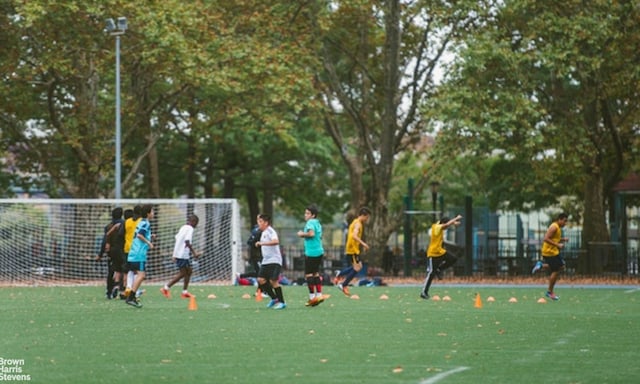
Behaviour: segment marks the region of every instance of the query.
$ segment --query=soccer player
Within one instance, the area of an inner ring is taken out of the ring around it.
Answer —
[[[183,278],[183,290],[181,296],[183,298],[189,298],[193,296],[188,292],[188,288],[192,272],[191,259],[191,254],[195,259],[201,255],[193,249],[192,243],[193,233],[199,222],[198,216],[194,215],[190,215],[186,224],[181,227],[175,237],[175,243],[172,257],[176,265],[179,270],[172,280],[166,284],[160,289],[162,293],[166,298],[170,298],[170,288]]]
[[[324,301],[322,293],[322,282],[320,276],[320,269],[322,265],[324,252],[322,241],[322,226],[320,222],[317,218],[318,208],[312,204],[305,209],[304,216],[306,223],[302,231],[298,231],[297,235],[304,239],[305,261],[305,277],[309,293],[309,299],[305,305],[308,306],[315,306]]]
[[[271,217],[265,213],[258,216],[258,225],[262,233],[260,241],[256,242],[256,246],[261,247],[263,259],[258,275],[257,279],[260,290],[267,293],[271,298],[267,307],[280,310],[286,308],[286,304],[283,296],[282,287],[280,286],[279,279],[282,267],[282,256],[280,251],[279,240],[277,233],[271,225]]]
[[[429,246],[427,250],[427,257],[426,278],[420,297],[426,300],[430,298],[429,294],[429,290],[433,280],[434,275],[441,277],[441,272],[445,269],[455,264],[457,258],[445,250],[443,246],[445,233],[447,228],[452,225],[459,225],[463,216],[459,215],[450,220],[445,216],[431,226],[431,237]]]
[[[363,240],[364,225],[369,219],[371,215],[370,209],[366,207],[361,207],[358,213],[358,215],[351,223],[348,229],[345,253],[350,262],[351,266],[342,271],[340,271],[336,277],[336,279],[340,276],[345,276],[343,282],[336,285],[347,297],[351,295],[349,291],[348,286],[351,281],[363,267],[360,257],[360,247],[362,246],[366,251],[370,248]]]
[[[127,260],[135,235],[137,226],[141,220],[141,205],[135,205],[130,215],[126,211],[124,216],[130,216],[125,218],[125,234],[124,255],[124,259]],[[126,280],[125,291],[123,295],[121,295],[121,299],[126,299],[128,296],[132,288],[135,275],[134,272],[128,269],[128,262],[127,262],[122,274],[126,274]]]
[[[123,222],[122,218],[123,210],[121,207],[115,207],[111,213],[112,219],[109,224],[105,226],[103,239],[101,244],[101,248],[96,260],[101,260],[103,254],[106,252],[109,257],[107,278],[106,297],[108,299],[117,298],[119,287],[121,283],[122,276],[121,276],[123,260],[123,239],[122,234],[119,230]]]
[[[562,229],[566,224],[569,216],[565,213],[560,213],[550,225],[544,237],[541,252],[543,259],[542,261],[537,261],[532,271],[533,274],[540,270],[550,270],[550,274],[546,296],[555,301],[559,300],[559,296],[555,295],[554,288],[560,274],[565,268],[565,262],[563,258],[560,254],[560,250],[564,247],[564,243],[568,242],[568,238],[562,236]]]
[[[152,240],[156,238],[151,232],[150,220],[154,219],[154,213],[152,205],[143,205],[141,209],[141,216],[142,218],[138,224],[128,257],[128,269],[134,272],[135,276],[132,288],[127,297],[126,303],[138,308],[143,306],[137,299],[136,294],[142,283],[145,278],[146,272],[148,250],[154,247]]]

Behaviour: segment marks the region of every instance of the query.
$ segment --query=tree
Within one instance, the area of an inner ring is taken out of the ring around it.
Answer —
[[[318,55],[323,60],[317,76],[318,97],[325,103],[325,127],[348,170],[351,195],[350,208],[355,211],[360,205],[370,205],[373,211],[371,240],[379,255],[390,234],[398,228],[402,215],[402,210],[393,212],[389,195],[394,179],[394,164],[398,155],[420,141],[425,122],[419,112],[420,107],[432,96],[438,86],[435,77],[436,70],[444,64],[446,51],[454,37],[468,32],[473,24],[477,13],[482,11],[482,2],[468,1],[456,2],[455,7],[446,1],[421,1],[405,2],[396,1],[352,1],[330,2],[316,1],[309,15],[315,29],[314,35],[318,37]],[[418,185],[424,185],[431,176],[426,170],[419,175]]]
[[[494,199],[511,208],[522,208],[529,204],[539,208],[556,204],[561,196],[581,195],[584,206],[583,243],[608,240],[605,202],[610,190],[630,168],[634,152],[633,141],[637,140],[638,98],[640,75],[637,70],[638,46],[640,42],[639,13],[633,2],[573,1],[549,4],[523,0],[494,7],[491,17],[485,19],[481,30],[463,41],[458,62],[459,66],[439,98],[442,127],[437,143],[439,153],[445,152],[474,157],[496,157],[491,183],[497,183],[499,187],[486,186]]]

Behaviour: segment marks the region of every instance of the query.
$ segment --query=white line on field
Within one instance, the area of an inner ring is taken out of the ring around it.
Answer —
[[[633,293],[639,291],[640,291],[640,288],[633,288],[635,289],[630,289],[625,291],[624,293]]]
[[[462,366],[448,371],[442,372],[428,379],[422,381],[421,380],[419,384],[434,384],[451,375],[457,373],[470,369],[471,368],[467,367]]]

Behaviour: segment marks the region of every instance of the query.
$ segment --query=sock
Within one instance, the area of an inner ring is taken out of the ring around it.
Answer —
[[[135,275],[136,274],[132,271],[129,271],[127,274],[127,281],[126,285],[127,289],[131,289],[132,288]]]
[[[285,303],[283,296],[282,289],[282,287],[278,286],[280,287],[275,288],[275,294],[277,298],[281,303]]]
[[[308,289],[310,299],[313,299],[314,297],[315,280],[313,276],[309,276],[311,277],[307,277],[306,281]]]

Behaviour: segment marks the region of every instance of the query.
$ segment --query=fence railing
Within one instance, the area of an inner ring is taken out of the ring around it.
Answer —
[[[587,249],[569,249],[561,251],[566,264],[565,274],[576,276],[594,277],[640,276],[640,251],[636,248],[629,248],[624,253],[619,243],[591,243]],[[465,270],[464,249],[453,244],[447,244],[446,248],[460,258],[453,269],[455,275],[462,276],[466,275],[497,276],[530,276],[532,268],[537,260],[541,259],[540,252],[536,247],[525,247],[523,251],[519,251],[514,247],[493,247],[477,246],[473,251],[472,269],[471,273]],[[395,254],[390,258],[385,258],[377,265],[369,265],[369,270],[376,274],[384,276],[402,276],[405,262],[401,250],[396,250]],[[285,269],[297,277],[304,269],[304,248],[296,246],[283,247]],[[325,251],[324,266],[325,273],[330,274],[347,266],[342,247],[326,247]],[[412,275],[419,275],[423,273],[426,263],[425,254],[413,255],[409,261]]]

